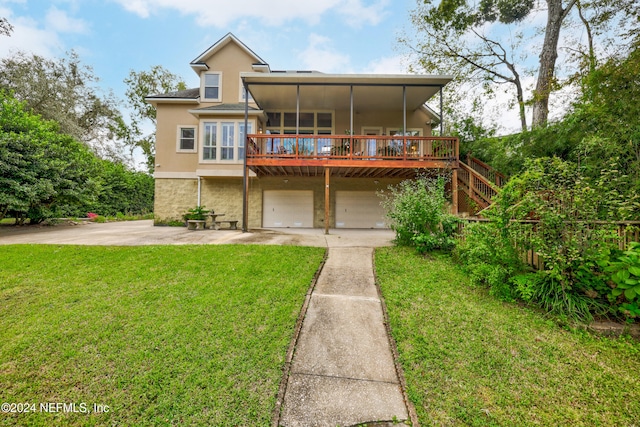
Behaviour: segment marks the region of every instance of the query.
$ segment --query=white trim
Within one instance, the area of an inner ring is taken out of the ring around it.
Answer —
[[[200,99],[204,102],[221,102],[223,98],[222,90],[223,88],[223,75],[222,71],[206,71],[201,74],[200,91],[200,95],[201,93]],[[205,89],[206,89],[205,83],[207,75],[218,75],[218,98],[207,98]]]
[[[243,177],[243,173],[242,169],[232,169],[226,170],[222,169],[196,169],[196,175],[203,178],[212,177]],[[257,175],[253,171],[249,171],[249,177],[254,177]]]
[[[192,172],[156,172],[152,176],[156,179],[197,179],[196,173]]]
[[[244,111],[232,110],[210,110],[195,109],[191,110],[188,110],[189,113],[197,117],[200,116],[208,116],[212,115],[229,116],[244,116]],[[248,113],[249,116],[258,116],[264,114],[264,110],[249,110]]]
[[[191,62],[192,68],[198,68],[202,66],[201,63],[205,62],[207,59],[231,41],[233,41],[254,59],[258,62],[262,64],[266,64],[265,61],[243,43],[239,39],[229,32],[219,40],[211,46],[204,52]]]
[[[176,98],[168,97],[164,98],[160,97],[146,97],[145,101],[153,105],[154,103],[161,102],[165,103],[186,104],[198,104],[200,100],[192,98]]]
[[[176,153],[197,153],[198,143],[198,125],[196,124],[194,125],[177,125],[176,149]],[[194,129],[194,149],[181,149],[180,146],[182,136],[181,131],[183,129],[188,129],[186,128]]]

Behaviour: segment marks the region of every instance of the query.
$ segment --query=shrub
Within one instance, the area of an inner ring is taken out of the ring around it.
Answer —
[[[445,187],[447,180],[442,176],[432,178],[420,174],[416,179],[402,181],[398,185],[389,187],[389,193],[381,193],[382,204],[391,223],[391,227],[396,233],[395,243],[402,246],[414,246],[420,253],[440,249],[445,250],[451,250],[455,244],[454,236],[457,229],[457,218],[447,212],[447,200],[445,194]]]
[[[606,251],[599,263],[604,269],[613,289],[610,290],[609,299],[618,305],[618,311],[629,319],[634,319],[640,316],[640,243],[636,242],[632,242],[625,252],[615,251]]]
[[[584,178],[578,165],[555,158],[543,158],[528,162],[525,172],[511,179],[494,199],[494,203],[485,213],[492,222],[466,227],[464,235],[465,242],[459,245],[456,255],[475,282],[488,285],[494,295],[507,300],[518,299],[536,304],[549,312],[568,319],[591,320],[593,314],[603,315],[617,311],[607,295],[611,292],[598,261],[615,242],[615,230],[605,224],[596,224],[599,212],[606,211],[612,204],[593,183]],[[529,250],[535,251],[543,261],[541,271],[528,271],[519,258]],[[635,308],[631,307],[624,312],[635,313]]]
[[[518,252],[510,236],[509,229],[500,227],[493,222],[471,224],[464,228],[463,239],[454,250],[454,256],[470,276],[473,284],[489,286],[490,293],[503,300],[512,301],[518,296],[514,289],[514,284],[510,278],[525,271],[526,267],[519,257]]]
[[[189,209],[189,211],[183,215],[183,219],[186,221],[191,220],[204,220],[206,219],[206,215],[209,211],[205,209],[205,206],[196,206],[195,208]]]

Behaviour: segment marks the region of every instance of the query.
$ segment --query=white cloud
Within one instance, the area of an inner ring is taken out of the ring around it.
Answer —
[[[238,0],[231,2],[219,2],[213,6],[211,0],[114,0],[127,10],[145,19],[160,9],[171,9],[185,15],[194,15],[198,24],[202,26],[213,25],[219,28],[225,28],[238,19],[247,18],[259,20],[261,24],[276,26],[292,21],[302,21],[311,25],[317,24],[324,13],[334,10],[350,23],[367,24],[377,25],[381,20],[389,0],[376,0],[370,5],[363,4],[363,0],[319,0],[311,1],[289,0]]]
[[[370,62],[365,69],[361,70],[361,73],[366,74],[407,74],[409,59],[404,55],[395,55],[397,56],[385,57],[376,59]]]
[[[389,2],[388,0],[384,0],[378,1],[369,6],[363,5],[361,0],[344,0],[337,9],[344,16],[350,24],[356,27],[361,27],[363,23],[368,23],[374,25],[379,24],[387,14],[385,10]]]
[[[331,39],[317,34],[312,33],[309,37],[309,45],[304,51],[300,52],[297,56],[304,69],[313,70],[329,73],[351,73],[350,56],[340,53],[331,46]]]
[[[63,44],[55,31],[49,28],[42,28],[33,18],[14,16],[11,10],[0,8],[0,16],[6,17],[13,27],[13,31],[10,37],[2,37],[2,43],[0,43],[0,57],[4,57],[14,51],[25,51],[47,57],[55,56],[55,53],[64,50]]]
[[[65,47],[59,35],[65,33],[75,33],[84,34],[89,31],[89,27],[84,20],[72,18],[65,12],[53,6],[49,9],[43,22],[38,21],[30,17],[16,16],[11,9],[0,7],[0,16],[6,17],[13,27],[13,31],[9,37],[3,37],[0,46],[0,57],[4,57],[15,51],[23,51],[47,57],[53,57],[64,51]]]
[[[82,34],[88,32],[88,27],[85,21],[69,17],[65,11],[60,10],[55,7],[51,7],[47,13],[46,18],[46,26],[53,31],[60,33],[78,33]]]

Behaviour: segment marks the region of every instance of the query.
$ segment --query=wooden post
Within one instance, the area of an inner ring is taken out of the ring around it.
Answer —
[[[458,172],[456,167],[452,171],[452,180],[451,184],[452,194],[452,210],[454,215],[458,215]]]
[[[325,211],[324,216],[325,234],[327,235],[329,234],[330,208],[330,168],[326,167],[325,168]]]

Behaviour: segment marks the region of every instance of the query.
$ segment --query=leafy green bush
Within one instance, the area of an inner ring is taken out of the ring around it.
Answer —
[[[474,281],[488,285],[492,293],[505,300],[517,299],[536,304],[549,312],[561,317],[589,321],[594,314],[604,315],[616,312],[616,305],[606,297],[611,291],[598,261],[616,242],[615,227],[597,222],[599,213],[614,205],[613,199],[606,197],[583,176],[578,165],[555,158],[541,158],[527,162],[526,170],[509,181],[494,199],[494,204],[485,212],[490,222],[466,227],[464,234],[464,242],[457,247],[457,256]],[[519,259],[528,251],[536,252],[542,261],[541,270],[528,272]]]
[[[16,219],[16,223],[23,223],[28,219],[32,225],[54,217],[82,217],[91,210],[105,216],[120,213],[144,214],[153,211],[154,180],[150,175],[129,170],[123,165],[100,159],[84,144],[60,132],[59,124],[44,119],[27,111],[25,104],[18,101],[10,95],[0,90],[0,162],[2,173],[0,179],[0,220],[7,215]]]
[[[206,220],[206,216],[209,211],[210,210],[205,209],[205,206],[196,206],[196,207],[188,210],[188,212],[183,215],[183,219],[186,221],[191,220]]]
[[[625,252],[615,251],[606,251],[599,263],[604,269],[611,281],[612,287],[609,297],[612,302],[618,303],[618,311],[622,314],[631,319],[640,317],[640,243],[632,241]]]
[[[499,227],[494,221],[484,223],[472,223],[465,227],[463,234],[463,240],[459,243],[454,251],[454,256],[470,276],[473,284],[489,286],[490,293],[503,300],[512,301],[518,297],[514,284],[510,279],[514,276],[527,270],[510,236],[510,231],[508,227]]]
[[[454,236],[457,229],[457,218],[447,212],[447,200],[445,194],[445,186],[448,180],[441,176],[434,178],[421,175],[415,179],[402,181],[398,185],[389,187],[389,193],[380,193],[383,200],[382,204],[386,211],[396,235],[395,243],[402,246],[413,246],[420,252],[426,252],[434,250],[449,250],[453,248],[456,241]]]

